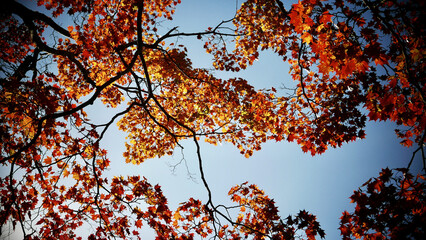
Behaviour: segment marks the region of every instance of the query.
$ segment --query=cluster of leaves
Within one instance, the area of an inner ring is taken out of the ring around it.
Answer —
[[[351,197],[352,202],[357,204],[354,213],[344,212],[341,218],[341,224],[340,228],[343,239],[363,238],[370,239],[420,239],[426,234],[425,230],[426,214],[425,198],[426,196],[425,175],[420,175],[415,178],[405,169],[388,170],[387,168],[382,170],[378,178],[372,178],[363,185],[363,189],[356,190]]]
[[[288,103],[283,114],[292,130],[286,133],[288,141],[297,140],[304,151],[309,151],[313,154],[324,152],[328,146],[337,147],[343,143],[365,137],[363,129],[366,119],[358,107],[366,107],[370,120],[391,120],[408,128],[408,130],[397,130],[398,135],[406,146],[412,146],[414,136],[416,143],[423,143],[426,123],[425,116],[425,96],[424,29],[424,3],[416,1],[334,1],[304,0],[292,5],[288,12],[279,1],[257,0],[249,0],[244,2],[234,18],[236,29],[235,49],[230,53],[213,34],[204,47],[215,56],[215,66],[219,69],[238,71],[252,64],[258,57],[261,50],[270,49],[280,56],[292,66],[290,72],[293,79],[298,82],[293,94],[283,100]],[[282,136],[272,135],[273,139],[280,140]]]
[[[248,0],[243,3],[232,21],[236,30],[230,33],[226,21],[204,31],[192,33],[181,33],[175,27],[164,33],[158,33],[161,21],[171,19],[179,0],[149,0],[37,1],[38,8],[49,14],[33,10],[13,0],[7,0],[0,13],[0,113],[0,164],[9,170],[9,175],[0,178],[0,227],[10,221],[14,227],[18,224],[27,239],[77,238],[74,230],[88,223],[95,227],[90,239],[126,238],[132,235],[139,237],[138,229],[145,225],[155,229],[159,239],[191,239],[196,235],[223,238],[242,238],[246,237],[284,239],[301,236],[311,239],[324,234],[314,216],[304,211],[293,217],[281,219],[273,201],[254,185],[244,184],[231,189],[230,195],[237,207],[214,206],[211,192],[204,177],[199,142],[201,138],[212,144],[226,141],[236,145],[247,158],[267,140],[297,141],[305,152],[317,154],[364,136],[363,128],[367,119],[359,107],[365,107],[370,120],[391,120],[408,128],[397,132],[408,147],[414,141],[419,144],[422,154],[426,122],[425,103],[423,2],[368,1],[323,1],[307,0],[295,4],[287,11],[279,0]],[[208,193],[207,203],[191,198],[174,212],[170,210],[159,186],[153,186],[139,176],[107,178],[103,175],[111,163],[100,143],[111,124],[115,124],[129,135],[124,156],[127,163],[139,164],[147,159],[172,154],[183,139],[192,139],[196,145],[201,177]],[[277,89],[255,90],[244,78],[218,79],[208,70],[193,67],[184,46],[166,45],[166,40],[192,35],[205,41],[205,49],[214,56],[214,65],[217,69],[239,71],[254,63],[261,51],[269,48],[291,64],[291,75],[298,85],[285,96],[277,96]],[[99,100],[106,106],[117,111],[103,124],[92,122],[84,110]],[[236,45],[232,52],[225,47],[224,37],[231,37]],[[236,218],[228,214],[229,210],[238,208],[240,213]]]
[[[235,229],[240,227],[246,238],[250,235],[253,235],[254,239],[263,239],[267,236],[272,239],[294,239],[297,235],[299,230],[303,230],[307,239],[314,239],[318,235],[322,238],[324,238],[325,234],[316,220],[315,216],[303,210],[299,212],[296,216],[289,216],[284,220],[279,217],[277,208],[273,200],[266,196],[263,191],[259,189],[256,185],[249,185],[246,183],[242,183],[244,184],[231,188],[228,194],[232,196],[232,200],[237,203],[241,213],[238,216],[234,225],[234,229],[230,231],[228,230],[229,237],[226,239],[233,238],[231,239],[239,238],[234,235]]]

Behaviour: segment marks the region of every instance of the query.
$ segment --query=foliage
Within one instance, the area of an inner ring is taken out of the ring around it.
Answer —
[[[248,158],[267,140],[297,141],[303,151],[317,154],[365,136],[363,129],[367,120],[392,120],[402,127],[396,132],[405,146],[418,144],[424,160],[426,82],[425,78],[424,1],[332,1],[306,0],[293,4],[288,11],[280,0],[247,0],[239,8],[234,18],[200,32],[184,33],[175,28],[160,33],[162,20],[170,21],[180,0],[144,0],[38,1],[33,10],[13,0],[7,0],[0,13],[0,62],[0,108],[0,163],[9,170],[9,175],[0,179],[1,202],[0,227],[10,220],[14,227],[19,224],[27,239],[76,239],[75,230],[87,222],[95,227],[90,239],[98,239],[139,237],[139,230],[144,224],[155,230],[159,239],[190,239],[196,236],[226,238],[287,239],[302,235],[309,239],[325,236],[314,216],[305,211],[281,220],[273,201],[254,185],[242,184],[231,189],[230,198],[238,205],[227,207],[213,204],[211,191],[204,177],[199,143],[201,139],[213,144],[225,141],[232,143]],[[159,186],[153,186],[140,176],[119,176],[109,179],[103,175],[111,163],[100,143],[106,131],[115,123],[129,135],[124,156],[127,163],[140,164],[147,159],[172,154],[183,139],[192,139],[196,145],[201,177],[208,194],[207,203],[190,198],[175,211],[170,210]],[[290,74],[298,85],[286,94],[278,97],[276,89],[256,90],[244,78],[218,79],[209,70],[193,67],[185,46],[176,46],[169,41],[181,37],[196,37],[205,43],[205,50],[213,56],[213,65],[217,70],[239,71],[254,63],[262,50],[272,50],[291,65]],[[93,123],[84,111],[97,100],[119,112],[102,124]],[[347,214],[343,224],[361,222]],[[227,215],[228,210],[239,208],[238,216]],[[345,235],[353,229],[348,225]]]
[[[407,169],[397,169],[395,174],[387,168],[382,170],[378,178],[372,178],[363,185],[363,189],[356,190],[351,197],[352,201],[357,204],[354,213],[350,214],[345,211],[341,219],[341,225],[340,229],[344,239],[351,239],[352,236],[358,239],[362,237],[366,239],[421,239],[425,234],[426,213],[425,200],[426,193],[425,180],[425,175],[420,175],[415,179],[411,174],[407,173]]]

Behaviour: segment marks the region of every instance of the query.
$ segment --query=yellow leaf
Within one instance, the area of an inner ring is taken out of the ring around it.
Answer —
[[[312,34],[310,34],[307,32],[305,32],[302,36],[302,38],[303,42],[309,44],[311,43],[313,39],[311,35]]]
[[[70,173],[69,172],[67,169],[64,169],[63,174],[64,177],[68,177]]]
[[[176,211],[173,217],[175,220],[180,220],[181,218],[181,216],[179,212],[177,211]]]

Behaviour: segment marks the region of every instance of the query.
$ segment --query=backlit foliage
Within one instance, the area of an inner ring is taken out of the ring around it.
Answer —
[[[420,175],[415,177],[408,173],[406,169],[399,169],[395,170],[383,169],[378,178],[373,178],[366,182],[359,190],[355,191],[351,198],[352,202],[357,204],[354,213],[344,212],[341,218],[341,224],[340,228],[343,239],[361,239],[420,239],[426,234],[425,229],[426,215],[425,196],[426,198],[425,175]]]
[[[195,237],[282,239],[325,237],[314,215],[305,211],[281,220],[273,200],[268,197],[255,185],[244,184],[232,188],[229,194],[236,206],[219,206],[212,203],[212,194],[204,177],[199,140],[214,144],[226,141],[232,143],[248,158],[268,140],[296,141],[304,151],[314,155],[366,136],[363,129],[367,120],[392,120],[402,127],[396,132],[405,146],[420,145],[416,152],[423,152],[426,122],[425,105],[426,82],[425,78],[424,7],[423,1],[402,1],[306,0],[295,3],[286,9],[280,0],[248,0],[243,2],[233,19],[194,33],[181,33],[175,27],[168,31],[160,27],[162,21],[171,21],[179,0],[56,0],[19,3],[12,0],[5,0],[0,13],[0,109],[0,164],[10,173],[0,179],[0,227],[8,222],[21,229],[27,239],[73,239],[78,237],[78,228],[87,223],[94,227],[89,239],[138,238],[142,227],[147,226],[155,230],[159,239],[191,239]],[[147,159],[172,154],[184,139],[194,140],[202,180],[209,198],[205,203],[191,198],[174,211],[169,208],[160,186],[153,186],[142,176],[117,176],[111,179],[103,176],[111,161],[99,142],[112,124],[128,134],[124,156],[126,163],[141,164]],[[169,41],[181,37],[195,37],[204,42],[205,50],[213,56],[213,66],[217,69],[237,72],[252,65],[263,49],[273,51],[291,66],[290,75],[297,86],[280,96],[275,88],[258,90],[242,78],[222,79],[216,78],[213,71],[193,67],[185,46],[177,46]],[[99,100],[106,106],[121,111],[101,124],[92,122],[84,110]],[[343,218],[342,232],[345,237],[355,232],[360,236],[366,233],[353,230],[362,221],[355,218],[357,213]],[[239,212],[235,216],[227,213],[236,208]]]

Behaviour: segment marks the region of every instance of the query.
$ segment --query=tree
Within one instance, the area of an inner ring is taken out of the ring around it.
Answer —
[[[160,33],[160,21],[172,19],[174,8],[181,0],[37,1],[38,9],[31,9],[18,2],[7,0],[7,8],[1,9],[1,131],[1,164],[9,169],[9,175],[0,179],[1,203],[1,227],[8,221],[19,224],[27,239],[76,238],[75,230],[87,222],[96,227],[90,239],[138,236],[143,224],[155,229],[159,239],[189,239],[197,235],[204,237],[239,238],[251,236],[255,238],[291,239],[303,234],[307,239],[325,236],[314,215],[304,211],[284,219],[280,218],[274,202],[255,185],[245,183],[231,189],[229,193],[235,206],[213,205],[211,191],[203,173],[203,164],[199,140],[215,144],[225,141],[233,143],[247,158],[267,140],[296,141],[306,153],[321,154],[330,146],[335,147],[365,136],[363,129],[367,120],[392,120],[402,127],[396,132],[405,146],[418,145],[407,168],[420,151],[424,164],[425,116],[424,3],[420,1],[329,1],[305,0],[294,4],[287,10],[280,0],[247,0],[239,8],[234,18],[200,32],[179,32],[176,27]],[[140,164],[147,159],[172,154],[184,139],[191,139],[196,146],[201,179],[209,195],[206,203],[191,198],[175,211],[171,211],[160,187],[151,185],[143,176],[119,176],[109,179],[102,175],[111,163],[100,143],[106,132],[115,123],[129,135],[124,156],[127,163]],[[196,37],[205,43],[205,50],[213,56],[213,65],[217,70],[239,71],[254,63],[261,50],[272,50],[291,64],[291,75],[298,85],[286,95],[278,96],[276,89],[256,90],[245,79],[235,78],[225,80],[216,78],[210,70],[193,67],[185,46],[175,46],[172,41],[179,37]],[[102,124],[94,124],[84,111],[98,100],[111,108],[128,105]],[[230,216],[233,209],[240,210],[237,216]],[[235,47],[229,49],[228,38]],[[50,13],[42,13],[43,6]]]
[[[426,222],[425,201],[426,192],[424,175],[420,175],[416,179],[404,169],[397,169],[395,175],[388,168],[382,170],[378,178],[372,178],[363,185],[364,189],[360,189],[351,196],[352,202],[357,204],[354,213],[344,212],[341,218],[341,225],[340,229],[344,239],[350,239],[351,235],[357,238],[363,237],[367,239],[421,239],[425,234],[424,223]]]

